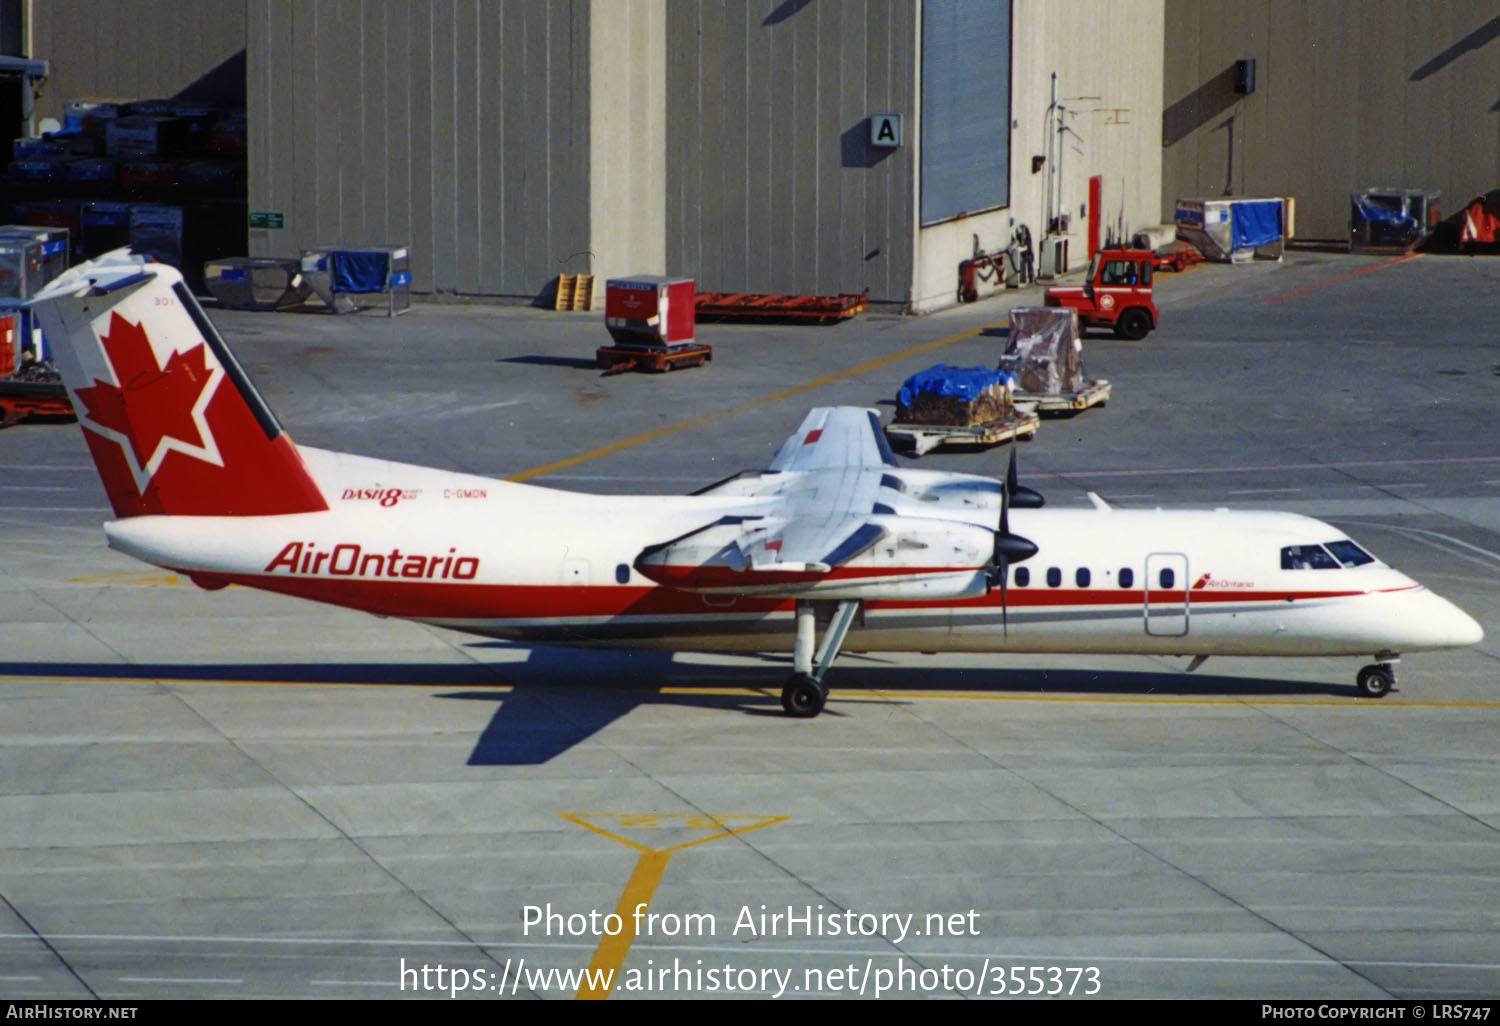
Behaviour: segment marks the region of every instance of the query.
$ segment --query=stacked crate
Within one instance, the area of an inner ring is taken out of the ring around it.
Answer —
[[[107,99],[86,98],[68,102],[64,130],[39,139],[15,139],[4,181],[0,220],[69,229],[75,262],[127,246],[180,269],[191,287],[201,292],[204,261],[248,251],[244,110],[171,100]]]

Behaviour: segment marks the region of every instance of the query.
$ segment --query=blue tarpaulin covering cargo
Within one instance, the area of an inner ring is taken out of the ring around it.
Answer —
[[[360,293],[383,292],[387,287],[387,279],[390,269],[390,253],[384,250],[368,251],[340,250],[330,253],[331,271],[334,290],[339,292]]]
[[[903,406],[911,406],[917,395],[932,394],[955,397],[972,402],[991,386],[1001,386],[1014,379],[1010,374],[983,367],[962,368],[944,364],[931,367],[909,377],[903,384],[898,395],[899,400]]]
[[[1231,203],[1232,239],[1232,249],[1254,248],[1278,241],[1283,237],[1282,212],[1282,200],[1250,200]]]
[[[1418,241],[1426,229],[1436,223],[1440,193],[1413,189],[1397,190],[1373,189],[1351,194],[1350,233],[1351,251],[1365,247],[1408,246]]]
[[[1399,207],[1390,205],[1391,198],[1379,199],[1367,195],[1351,194],[1351,206],[1354,212],[1353,219],[1358,221],[1379,222],[1398,229],[1406,227],[1417,228],[1416,219],[1402,211]]]

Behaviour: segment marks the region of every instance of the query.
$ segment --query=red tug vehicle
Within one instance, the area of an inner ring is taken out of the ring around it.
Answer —
[[[1094,255],[1082,286],[1052,286],[1045,291],[1045,306],[1070,308],[1077,311],[1080,327],[1111,328],[1121,339],[1140,340],[1157,326],[1158,311],[1154,302],[1152,285],[1155,257],[1151,251],[1142,249],[1102,249]]]

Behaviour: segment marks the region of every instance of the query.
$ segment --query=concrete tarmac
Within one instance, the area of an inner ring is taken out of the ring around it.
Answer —
[[[1431,256],[1408,260],[1297,250],[1279,264],[1208,266],[1157,280],[1163,325],[1141,343],[1089,335],[1084,362],[1115,385],[1109,406],[1045,424],[1020,450],[1022,479],[1056,506],[1084,505],[1091,490],[1118,506],[1284,509],[1323,517],[1481,621],[1488,637],[1473,649],[1410,656],[1385,700],[1355,696],[1356,659],[1215,659],[1189,676],[1183,659],[924,655],[843,656],[829,675],[829,709],[812,722],[785,719],[778,704],[791,646],[756,657],[524,648],[236,588],[211,594],[105,548],[106,502],[76,425],[25,423],[0,431],[0,998],[574,998],[582,969],[614,970],[612,998],[1074,995],[1113,998],[1494,999],[1500,974],[1500,620],[1499,261]],[[767,461],[811,405],[890,405],[904,377],[935,362],[994,365],[1009,306],[1041,301],[1029,288],[921,319],[874,310],[837,327],[700,325],[714,362],[700,370],[604,377],[592,366],[603,317],[526,308],[420,304],[405,316],[209,312],[297,442],[583,491],[684,492]],[[926,455],[917,466],[999,473],[1008,452]]]

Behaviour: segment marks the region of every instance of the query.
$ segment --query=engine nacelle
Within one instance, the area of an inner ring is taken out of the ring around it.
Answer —
[[[642,575],[664,585],[696,593],[907,601],[950,600],[981,596],[987,591],[987,570],[993,551],[993,532],[969,523],[940,519],[871,515],[828,524],[794,518],[721,521],[669,543],[645,550],[634,563]]]

